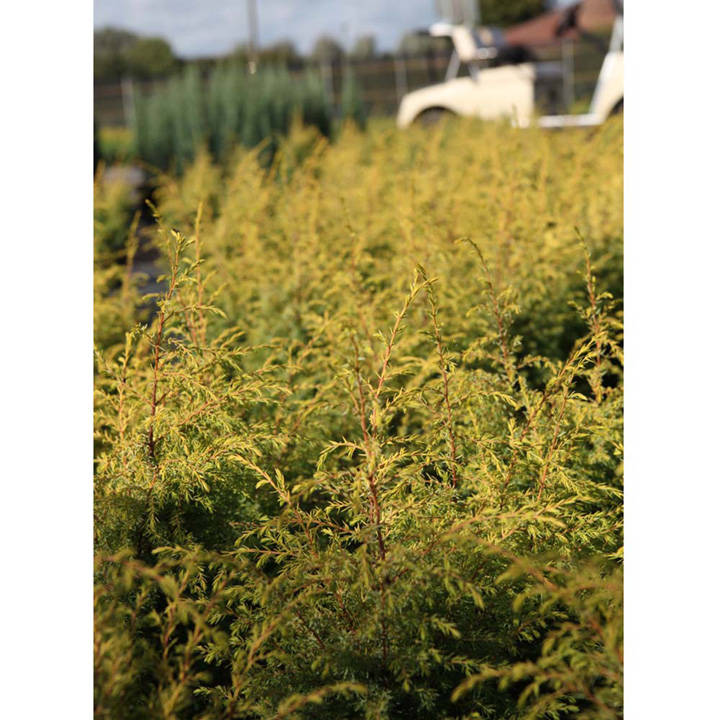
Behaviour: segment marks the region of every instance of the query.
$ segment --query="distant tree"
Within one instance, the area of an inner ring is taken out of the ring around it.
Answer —
[[[289,40],[282,40],[272,44],[258,49],[258,60],[260,65],[279,66],[291,67],[301,64],[302,59],[294,44]],[[250,59],[250,51],[247,43],[244,42],[237,45],[230,55],[231,59],[242,64],[247,64]]]
[[[117,80],[128,73],[128,51],[138,39],[138,36],[131,32],[116,28],[109,27],[94,31],[94,78],[111,81]]]
[[[260,63],[274,65],[279,65],[287,67],[297,65],[301,62],[301,58],[293,42],[289,40],[282,40],[267,46],[260,49],[259,54]]]
[[[168,75],[175,69],[176,61],[170,45],[164,38],[155,37],[139,38],[129,49],[127,55],[130,73],[135,77],[144,79]]]
[[[240,63],[247,63],[250,57],[248,44],[244,42],[236,45],[231,52],[229,56],[233,61],[237,61]]]
[[[343,47],[333,38],[324,34],[318,38],[315,43],[311,52],[311,59],[324,62],[334,62],[342,60],[345,53]]]
[[[108,27],[94,32],[94,75],[97,80],[116,81],[127,75],[139,78],[148,78],[168,75],[175,69],[178,63],[168,42],[160,37],[141,37],[129,31]]]
[[[447,47],[448,42],[447,38],[440,38],[431,36],[425,33],[409,32],[402,37],[398,47],[398,53],[406,56],[423,55],[430,53],[444,51]]]
[[[365,35],[357,38],[349,54],[351,58],[360,60],[374,58],[377,54],[376,47],[376,41],[374,36],[370,35]]]
[[[519,23],[540,15],[548,9],[548,0],[477,0],[480,12],[480,21],[482,25],[505,27]]]

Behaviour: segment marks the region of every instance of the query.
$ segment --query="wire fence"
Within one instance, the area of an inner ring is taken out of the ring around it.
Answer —
[[[371,115],[391,116],[396,113],[401,99],[406,93],[444,80],[451,53],[434,50],[421,55],[384,57],[360,60],[352,59],[323,63],[307,62],[304,69],[315,69],[323,80],[326,92],[334,107],[340,108],[343,82],[348,72],[352,73],[363,103]],[[584,40],[568,40],[551,45],[533,46],[527,48],[538,62],[552,61],[563,63],[563,103],[569,110],[577,102],[588,101],[593,91],[605,52],[603,48]],[[122,82],[98,84],[94,86],[94,110],[96,120],[100,126],[129,126],[132,110],[132,99],[135,89],[146,95],[165,84],[165,80],[146,81],[126,80]],[[301,70],[290,70],[291,74],[300,74]]]

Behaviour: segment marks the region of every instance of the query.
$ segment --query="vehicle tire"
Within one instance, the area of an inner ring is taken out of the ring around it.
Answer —
[[[455,114],[445,108],[437,107],[424,110],[417,118],[415,123],[423,127],[433,127],[439,124],[443,120]]]
[[[623,109],[624,98],[621,98],[615,105],[610,112],[610,116],[618,115],[623,114],[624,110]]]

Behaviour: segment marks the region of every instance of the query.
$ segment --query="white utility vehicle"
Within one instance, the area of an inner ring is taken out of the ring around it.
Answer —
[[[430,35],[451,38],[454,48],[444,82],[408,93],[402,98],[396,120],[400,127],[406,127],[416,121],[435,119],[438,114],[448,113],[490,120],[507,117],[518,127],[528,127],[542,108],[553,111],[558,108],[562,96],[563,72],[562,64],[553,62],[508,64],[484,68],[483,63],[498,56],[499,47],[492,33],[484,29],[476,32],[465,24],[441,22],[430,27]],[[581,115],[567,115],[555,114],[539,117],[537,121],[541,127],[589,126],[601,123],[612,113],[622,108],[623,96],[623,26],[622,3],[618,2],[616,17],[608,51],[605,56],[588,113]],[[462,63],[468,67],[469,76],[457,77]]]
[[[624,99],[624,67],[623,22],[622,5],[618,5],[619,10],[615,20],[608,50],[604,58],[595,88],[588,113],[579,115],[549,115],[538,118],[538,126],[549,128],[555,128],[575,126],[589,126],[601,124],[612,114],[622,110]]]

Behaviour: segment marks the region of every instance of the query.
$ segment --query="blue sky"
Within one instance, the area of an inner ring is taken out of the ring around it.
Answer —
[[[261,45],[289,37],[303,51],[309,50],[317,36],[324,33],[331,34],[346,45],[359,35],[374,34],[381,48],[393,48],[405,31],[425,27],[435,19],[435,0],[258,0],[259,32]],[[224,53],[248,38],[246,0],[94,0],[94,26],[99,27],[111,25],[147,34],[165,36],[171,43],[176,53],[183,56],[211,55]]]
[[[348,46],[358,35],[374,34],[381,49],[393,49],[405,31],[426,27],[436,19],[434,0],[257,0],[259,20],[260,45],[289,37],[301,51],[308,51],[319,34],[328,33]],[[94,26],[99,27],[110,25],[146,34],[163,36],[170,41],[176,53],[186,57],[222,54],[247,39],[247,13],[245,0],[94,0]]]

